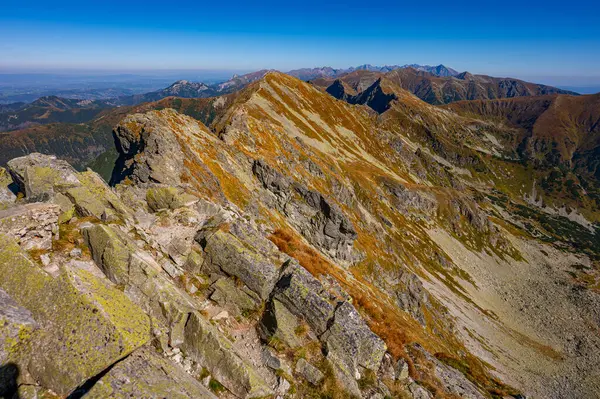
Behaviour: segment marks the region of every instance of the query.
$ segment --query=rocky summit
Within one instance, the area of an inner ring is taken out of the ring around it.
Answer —
[[[120,110],[111,131],[116,159],[106,180],[93,169],[78,170],[56,155],[33,153],[7,161],[0,178],[0,398],[475,398],[595,398],[600,396],[600,254],[598,182],[597,98],[562,96],[514,101],[486,100],[436,108],[405,89],[399,71],[370,76],[364,70],[326,85],[312,84],[282,73],[264,71],[235,81],[246,86],[241,91],[209,99],[173,99]],[[571,124],[544,131],[549,117]],[[456,76],[438,79],[450,82],[481,79]],[[172,94],[177,95],[189,82],[179,82]]]

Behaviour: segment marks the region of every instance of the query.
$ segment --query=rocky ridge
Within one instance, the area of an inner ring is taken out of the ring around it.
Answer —
[[[581,276],[594,274],[594,258],[565,247],[560,250],[524,235],[520,222],[532,220],[499,201],[492,204],[484,174],[498,165],[484,162],[475,148],[507,154],[492,125],[438,109],[392,85],[396,98],[382,115],[365,106],[348,104],[284,74],[270,73],[235,96],[201,103],[224,103],[207,125],[170,109],[128,115],[113,130],[118,157],[109,186],[93,171],[78,172],[56,158],[35,154],[11,161],[1,180],[2,206],[27,218],[26,203],[57,210],[40,248],[28,246],[28,228],[6,231],[2,247],[5,255],[0,285],[12,310],[5,315],[6,359],[21,372],[10,386],[25,398],[30,392],[97,397],[141,396],[146,397],[312,397],[487,397],[518,396],[518,391],[500,382],[501,378],[523,390],[558,398],[597,392],[592,371],[598,361],[597,341],[584,320],[596,320],[594,288],[581,285],[576,298],[564,299],[573,283],[562,270],[578,259]],[[534,273],[540,290],[522,290],[503,270],[542,267],[554,259],[546,273]],[[69,367],[63,371],[33,360],[31,349],[40,343]],[[86,326],[102,325],[103,357],[80,356],[82,348],[98,339]],[[552,320],[516,303],[514,291],[527,296],[527,303],[555,307],[559,313]],[[77,311],[79,328],[43,310],[50,307],[60,314]],[[60,303],[52,303],[56,289],[70,292]],[[582,317],[565,322],[565,315],[577,306]],[[17,269],[8,266],[15,253],[20,260]],[[451,145],[458,136],[468,150]],[[497,368],[494,373],[472,352]],[[36,278],[26,279],[14,270],[25,271]],[[548,377],[559,373],[565,376],[560,382]],[[557,298],[536,296],[555,291]]]

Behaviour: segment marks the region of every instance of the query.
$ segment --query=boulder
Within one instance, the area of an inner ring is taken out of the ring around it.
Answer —
[[[206,367],[212,376],[237,397],[244,398],[255,398],[269,395],[273,393],[268,385],[257,372],[253,366],[239,356],[234,350],[231,342],[214,327],[202,318],[198,313],[193,312],[190,317],[185,327],[185,341],[182,348],[186,355]]]
[[[335,309],[334,305],[330,301],[329,294],[325,292],[321,283],[305,269],[294,260],[292,260],[285,266],[280,279],[275,287],[273,297],[279,301],[293,314],[304,319],[318,336],[322,334],[328,329],[328,323],[333,317]]]
[[[216,399],[217,397],[213,394],[197,380],[187,373],[179,366],[157,354],[153,348],[147,347],[142,347],[131,354],[113,367],[94,384],[88,392],[83,392],[86,399],[102,399],[109,398],[118,399],[141,398],[161,398],[178,399],[199,398]]]
[[[257,309],[259,305],[260,301],[253,292],[249,291],[254,297],[245,292],[242,287],[238,287],[231,278],[221,277],[211,287],[214,291],[209,298],[221,306],[227,308],[233,315],[247,314]]]
[[[19,186],[20,191],[24,193],[26,198],[30,201],[43,201],[52,198],[56,192],[62,192],[69,188],[80,186],[81,184],[77,176],[76,170],[70,166],[66,161],[59,160],[54,156],[33,153],[23,157],[12,159],[7,165],[14,182]]]
[[[60,211],[60,207],[53,204],[35,203],[16,206],[0,211],[0,234],[8,234],[15,238],[23,249],[27,250],[38,249],[42,249],[46,250],[51,249],[53,239],[58,233],[58,223]]]
[[[83,230],[83,235],[87,245],[90,249],[93,259],[110,280],[117,284],[127,285],[129,282],[129,266],[131,254],[135,251],[135,247],[124,238],[111,227],[105,225],[97,224]]]
[[[204,249],[206,256],[206,262],[210,267],[219,269],[228,275],[237,277],[262,299],[266,300],[271,292],[279,275],[278,269],[268,258],[256,251],[251,242],[243,242],[233,235],[227,232],[219,230],[214,233],[208,240]]]
[[[116,218],[129,216],[133,213],[110,188],[102,178],[95,172],[89,170],[79,174],[78,177],[82,184],[81,186],[72,188],[65,191],[65,195],[71,200],[75,207],[78,215],[83,217],[92,216],[107,221],[111,221]]]
[[[336,309],[333,321],[328,329],[321,338],[326,348],[327,354],[327,358],[342,368],[348,368],[351,375],[355,375],[360,371],[359,367],[365,368],[374,371],[378,370],[387,348],[383,340],[371,331],[364,320],[353,306],[348,302],[342,302]]]
[[[31,335],[31,353],[18,360],[39,383],[61,395],[67,395],[88,379],[98,374],[150,340],[150,324],[148,316],[121,292],[106,281],[83,269],[62,269],[57,277],[52,277],[33,263],[19,247],[15,241],[5,236],[0,236],[0,287],[20,306],[28,310],[41,327]]]
[[[271,341],[274,338],[291,348],[297,348],[303,345],[301,338],[297,336],[296,332],[300,324],[296,316],[289,311],[279,300],[273,299],[268,303],[259,325],[259,331],[262,339],[267,342]]]
[[[300,358],[297,362],[295,368],[295,372],[305,379],[313,385],[318,385],[324,378],[324,374],[317,368],[312,365],[307,361],[303,358]]]
[[[186,206],[190,206],[199,201],[198,197],[186,193],[183,189],[170,186],[164,187],[160,186],[158,187],[153,187],[148,189],[146,193],[146,200],[150,209],[155,212],[162,210],[174,210]]]

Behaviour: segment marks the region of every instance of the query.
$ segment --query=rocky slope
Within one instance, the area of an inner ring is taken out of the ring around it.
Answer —
[[[168,99],[131,110],[112,130],[118,156],[108,186],[94,171],[77,172],[62,160],[37,154],[11,160],[0,176],[0,277],[1,320],[5,389],[27,398],[39,394],[80,397],[307,397],[494,398],[527,395],[552,398],[595,397],[600,393],[597,371],[600,362],[598,277],[597,210],[587,209],[588,226],[571,211],[553,213],[529,200],[532,170],[512,159],[511,127],[431,106],[391,82],[380,80],[381,92],[395,97],[376,113],[372,100],[351,105],[291,76],[270,72],[237,94],[211,99],[188,100]],[[542,188],[539,195],[553,195]]]

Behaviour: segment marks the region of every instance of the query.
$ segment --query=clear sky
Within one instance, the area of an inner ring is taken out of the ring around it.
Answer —
[[[444,64],[459,70],[493,75],[543,79],[547,77],[564,78],[570,83],[600,82],[600,2],[575,0],[558,2],[533,0],[477,1],[386,1],[380,0],[344,1],[243,1],[213,0],[209,2],[180,0],[170,1],[82,1],[1,0],[0,5],[0,71],[40,71],[54,69],[135,70],[150,69],[208,69],[253,70],[264,68],[287,70],[300,67],[324,66],[343,67],[361,64]]]

